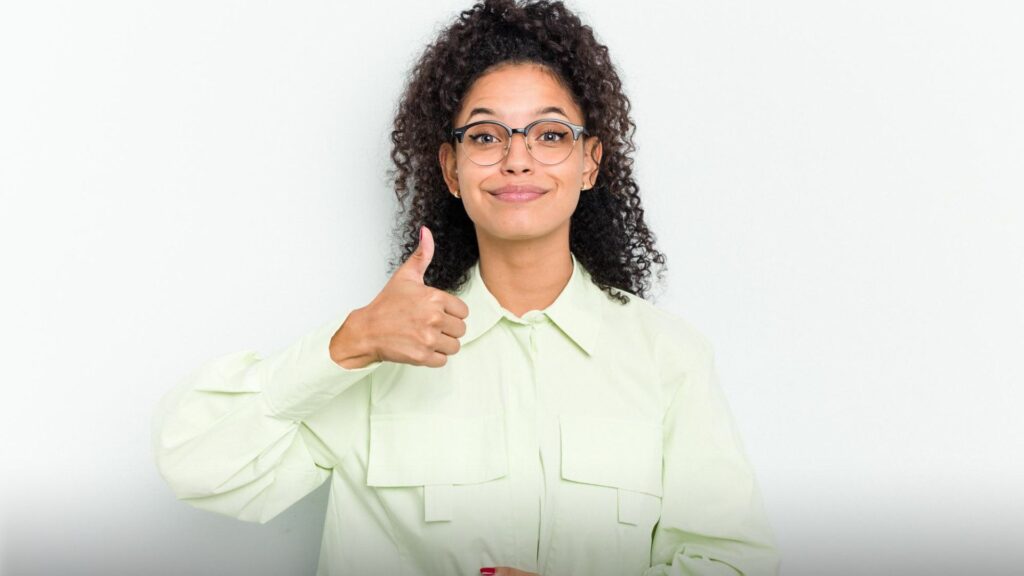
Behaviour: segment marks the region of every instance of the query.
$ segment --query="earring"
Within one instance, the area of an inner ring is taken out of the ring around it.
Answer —
[[[456,198],[461,198],[461,197],[458,191],[455,191],[454,194]]]

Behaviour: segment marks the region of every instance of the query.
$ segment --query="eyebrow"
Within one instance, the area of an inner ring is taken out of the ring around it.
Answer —
[[[562,108],[555,106],[549,106],[537,110],[533,113],[536,115],[543,115],[551,113],[558,114],[568,119],[569,117]],[[480,107],[472,109],[466,121],[468,123],[473,116],[479,114],[486,114],[494,116],[498,115],[491,109]]]

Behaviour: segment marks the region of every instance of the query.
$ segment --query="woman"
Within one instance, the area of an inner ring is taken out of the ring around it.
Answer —
[[[404,207],[402,261],[376,298],[313,331],[288,348],[265,359],[251,350],[223,356],[206,363],[164,398],[154,421],[154,437],[159,469],[178,497],[200,508],[265,523],[330,478],[331,488],[318,573],[366,575],[531,574],[775,574],[779,561],[754,477],[716,378],[710,344],[691,324],[644,301],[650,264],[664,262],[645,223],[629,155],[633,151],[629,105],[606,49],[561,2],[517,5],[510,0],[487,0],[464,12],[425,52],[412,72],[392,133],[396,191]]]

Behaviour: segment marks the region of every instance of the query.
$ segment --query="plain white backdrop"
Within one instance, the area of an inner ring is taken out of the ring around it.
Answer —
[[[1021,10],[1014,2],[920,1],[631,2],[580,0],[572,3],[609,48],[631,98],[638,127],[636,165],[648,221],[670,266],[654,302],[691,320],[714,344],[720,376],[758,475],[783,556],[783,574],[997,574],[1024,566],[1024,429],[1020,416],[1024,400],[1024,141]],[[273,353],[340,311],[368,303],[385,282],[395,199],[387,184],[390,121],[409,68],[424,45],[470,1],[428,2],[5,2],[0,5],[0,324],[4,365],[0,410],[0,569],[5,574],[313,574],[316,564],[327,485],[262,527],[198,510],[176,500],[157,473],[150,447],[150,410],[167,389],[208,358],[244,349]]]

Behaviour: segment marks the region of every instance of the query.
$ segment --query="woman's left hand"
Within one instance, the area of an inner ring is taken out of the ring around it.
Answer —
[[[481,575],[508,576],[540,576],[536,573],[522,571],[514,568],[501,566],[493,568],[481,568]]]

